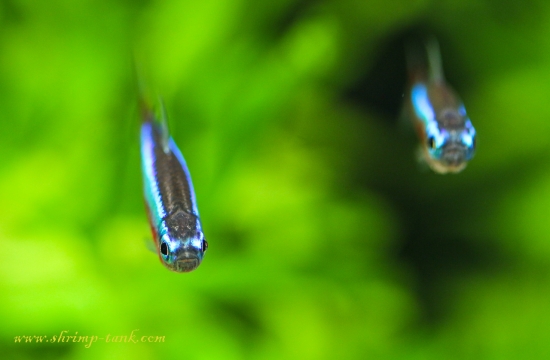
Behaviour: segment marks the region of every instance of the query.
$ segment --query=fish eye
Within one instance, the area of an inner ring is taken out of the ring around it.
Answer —
[[[162,241],[160,248],[161,254],[164,256],[162,257],[167,257],[168,255],[168,247],[166,242],[164,241]]]
[[[202,251],[205,252],[208,248],[208,242],[205,240],[204,239],[202,246]]]
[[[436,147],[435,138],[432,136],[430,136],[427,141],[427,143],[430,149],[434,150]]]

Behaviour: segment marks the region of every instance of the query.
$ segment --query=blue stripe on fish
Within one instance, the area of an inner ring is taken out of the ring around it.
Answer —
[[[141,148],[144,195],[155,242],[161,261],[168,269],[178,272],[185,272],[192,271],[200,265],[208,245],[204,236],[200,219],[193,186],[187,165],[180,151],[168,132],[164,115],[159,119],[155,118],[150,111],[145,111],[141,131]]]

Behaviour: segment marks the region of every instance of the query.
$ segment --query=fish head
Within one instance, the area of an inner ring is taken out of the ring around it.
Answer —
[[[177,217],[163,223],[165,225],[161,231],[162,234],[159,239],[158,248],[159,256],[163,264],[169,269],[176,272],[189,272],[197,268],[200,264],[208,247],[208,245],[201,227],[200,221],[198,217],[191,215],[192,216]],[[191,217],[193,221],[184,217]]]
[[[464,126],[447,128],[440,126],[436,121],[426,128],[426,140],[425,147],[429,158],[428,162],[435,171],[441,173],[454,172],[458,172],[464,169],[468,161],[472,159],[474,155],[476,146],[476,135],[475,130],[468,118],[464,123]]]

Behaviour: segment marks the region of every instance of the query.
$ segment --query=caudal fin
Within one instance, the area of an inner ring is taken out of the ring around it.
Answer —
[[[436,82],[444,82],[444,77],[441,59],[440,49],[439,44],[437,40],[434,36],[430,36],[425,42],[428,63],[429,65],[429,77],[431,81]]]
[[[423,42],[417,41],[409,41],[405,46],[407,65],[409,76],[411,83],[431,81],[432,82],[443,82],[444,78],[438,40],[433,36],[428,36]]]
[[[153,96],[150,88],[145,80],[144,71],[137,61],[134,60],[135,81],[139,110],[142,123],[151,123],[161,135],[162,145],[164,149],[168,149],[169,139],[169,133],[167,123],[167,117],[163,99],[159,96]],[[156,101],[152,100],[156,97]]]
[[[426,54],[421,44],[417,41],[410,40],[405,43],[405,51],[407,70],[409,81],[412,84],[419,82],[427,82],[429,73],[428,67],[429,67]]]

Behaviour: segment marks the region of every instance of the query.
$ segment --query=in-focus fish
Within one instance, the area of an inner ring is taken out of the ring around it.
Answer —
[[[178,272],[188,272],[197,268],[202,261],[208,245],[204,237],[191,178],[185,161],[179,149],[169,134],[164,109],[161,104],[161,114],[157,117],[142,100],[141,151],[143,180],[145,201],[149,220],[157,250],[162,263],[170,270]]]
[[[476,132],[467,114],[462,102],[450,86],[446,84],[443,73],[438,44],[434,38],[426,42],[426,57],[419,56],[418,52],[411,49],[407,51],[408,70],[410,81],[410,89],[405,100],[405,109],[407,114],[412,120],[420,139],[420,156],[436,173],[458,173],[466,167],[467,163],[474,155],[476,144]]]

